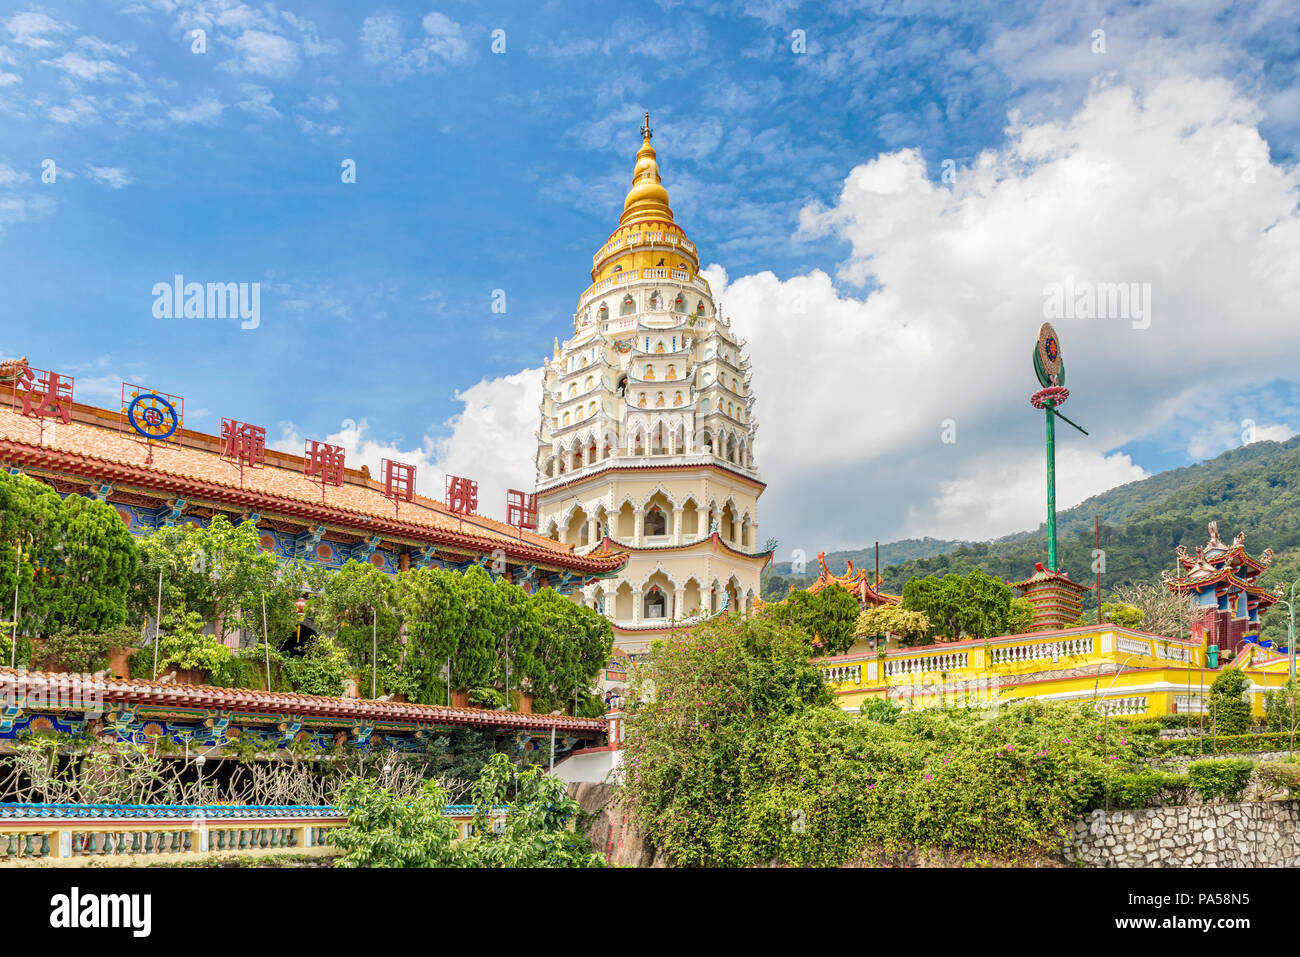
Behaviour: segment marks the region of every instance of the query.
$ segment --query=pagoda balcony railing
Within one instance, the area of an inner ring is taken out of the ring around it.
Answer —
[[[577,468],[572,468],[553,477],[539,477],[537,483],[538,492],[579,479],[608,468],[623,469],[636,469],[651,466],[718,465],[745,475],[757,478],[758,474],[757,468],[743,465],[709,453],[638,455],[626,455],[621,452]],[[681,411],[680,407],[660,410],[633,410],[638,411]]]
[[[1055,661],[1063,657],[1071,657],[1091,654],[1094,650],[1094,641],[1092,637],[1084,637],[1063,640],[997,647],[991,649],[991,663],[995,665],[1044,660]]]
[[[592,284],[580,297],[578,309],[579,314],[595,298],[613,289],[643,280],[668,279],[670,270],[666,267],[648,267],[650,268],[623,270]],[[710,290],[709,284],[701,276],[694,276],[681,272],[682,279],[673,278],[684,287],[688,286],[708,294]]]
[[[619,237],[608,242],[592,257],[593,269],[598,268],[600,264],[612,254],[622,249],[635,246],[654,245],[686,249],[692,256],[697,252],[693,242],[672,233],[665,233],[661,231],[644,231]]]

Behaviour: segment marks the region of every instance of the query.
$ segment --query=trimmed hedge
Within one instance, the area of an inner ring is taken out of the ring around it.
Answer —
[[[1289,733],[1267,732],[1251,734],[1204,736],[1189,738],[1158,740],[1151,743],[1157,755],[1184,756],[1203,754],[1246,753],[1258,751],[1286,750],[1300,744],[1300,734],[1294,737]]]
[[[1143,808],[1152,806],[1154,798],[1162,791],[1185,789],[1190,785],[1187,774],[1165,772],[1157,770],[1147,770],[1130,773],[1117,774],[1106,781],[1105,792],[1108,797],[1123,806],[1130,808]]]

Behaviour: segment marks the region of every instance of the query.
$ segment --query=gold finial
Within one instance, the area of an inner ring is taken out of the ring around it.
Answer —
[[[650,125],[649,114],[646,110],[642,130],[643,142],[637,154],[632,187],[626,196],[624,212],[620,219],[620,226],[636,220],[654,219],[673,221],[673,215],[669,203],[668,193],[661,183],[655,150],[650,142],[653,134]]]

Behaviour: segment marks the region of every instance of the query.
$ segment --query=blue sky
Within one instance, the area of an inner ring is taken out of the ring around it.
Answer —
[[[0,352],[77,375],[79,399],[113,405],[121,378],[185,396],[190,426],[215,431],[223,415],[265,425],[285,445],[339,435],[360,462],[386,453],[421,462],[425,489],[440,489],[443,468],[483,480],[490,513],[504,486],[528,487],[540,358],[567,332],[595,250],[616,223],[646,109],[678,219],[698,243],[740,333],[752,337],[766,533],[811,550],[909,534],[998,535],[1035,523],[1041,507],[1021,493],[983,502],[980,495],[1041,484],[1040,422],[1028,408],[1027,352],[1037,323],[1042,271],[987,257],[1004,236],[946,232],[953,218],[996,223],[1053,215],[1036,183],[1068,197],[1074,167],[1106,155],[1104,182],[1140,198],[1159,180],[1161,157],[1106,137],[1131,121],[1133,143],[1157,125],[1206,131],[1206,142],[1180,132],[1170,178],[1232,148],[1260,165],[1255,205],[1226,201],[1194,220],[1162,218],[1165,206],[1190,207],[1195,184],[1128,224],[1119,205],[1060,224],[1061,253],[1047,263],[1100,280],[1156,280],[1156,301],[1178,305],[1143,336],[1059,324],[1071,364],[1072,408],[1095,435],[1079,445],[1071,498],[1231,447],[1249,418],[1267,439],[1300,429],[1294,376],[1283,361],[1257,368],[1258,346],[1229,342],[1210,348],[1215,318],[1187,319],[1178,288],[1192,271],[1242,308],[1219,313],[1221,326],[1266,338],[1285,326],[1293,277],[1253,276],[1248,266],[1293,241],[1295,155],[1300,142],[1300,10],[1287,3],[1183,4],[999,3],[323,4],[103,0],[11,5],[0,21],[0,280],[6,293]],[[152,286],[179,273],[191,280],[262,283],[261,324],[154,318]],[[1197,264],[1227,235],[1263,250],[1216,277]],[[945,270],[944,257],[970,244],[974,293]],[[950,449],[930,435],[951,414],[964,437]],[[1014,353],[1014,385],[978,357]],[[1180,255],[1174,238],[1202,228],[1205,242]],[[1120,256],[1121,238],[1150,230],[1150,241]],[[998,307],[1010,297],[1030,303],[1014,320]],[[491,312],[493,289],[507,294],[506,315]],[[1222,382],[1209,405],[1197,378]],[[343,161],[355,161],[356,183],[341,182]],[[943,182],[944,160],[959,172],[957,186]],[[41,182],[46,159],[59,170],[55,183]],[[206,53],[192,52],[194,30],[203,29]],[[917,204],[894,203],[901,182]]]

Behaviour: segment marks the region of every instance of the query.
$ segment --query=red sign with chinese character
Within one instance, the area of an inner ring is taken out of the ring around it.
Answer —
[[[536,527],[537,513],[536,494],[522,492],[518,490],[510,489],[507,494],[507,524],[520,529],[535,531]]]
[[[24,365],[14,380],[16,395],[20,397],[22,414],[43,419],[57,417],[65,424],[70,423],[73,398],[73,377]]]
[[[382,462],[382,469],[381,474],[386,496],[395,500],[412,501],[415,493],[416,469],[414,465],[398,462],[384,458]]]
[[[323,484],[342,485],[344,481],[345,459],[345,451],[342,447],[330,445],[313,440],[308,440],[305,445],[304,460],[306,475],[310,477],[319,477]]]
[[[459,476],[447,475],[446,480],[446,498],[449,508],[455,512],[470,514],[477,512],[478,498],[478,487],[477,482]]]
[[[265,428],[255,426],[232,419],[223,418],[221,435],[222,441],[222,456],[233,460],[244,466],[256,467],[265,464]]]

